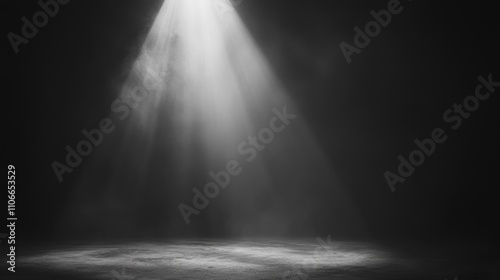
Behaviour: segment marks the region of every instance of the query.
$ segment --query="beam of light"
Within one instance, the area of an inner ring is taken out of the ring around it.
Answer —
[[[200,229],[209,234],[252,235],[280,235],[295,231],[301,234],[314,234],[313,223],[320,216],[336,230],[351,229],[355,231],[363,231],[363,224],[349,197],[340,185],[320,147],[314,139],[304,119],[300,116],[257,155],[256,159],[245,165],[245,161],[237,151],[238,144],[268,125],[274,108],[282,109],[285,105],[290,112],[298,113],[298,109],[286,93],[228,0],[172,0],[164,2],[123,87],[121,98],[127,99],[136,94],[122,132],[114,135],[98,154],[93,156],[76,188],[74,201],[67,214],[67,223],[77,229],[87,227],[98,228],[112,235],[133,230],[144,216],[149,217],[166,213],[164,233],[195,232]],[[231,180],[230,187],[221,190],[222,194],[210,203],[191,228],[186,228],[177,207],[180,202],[190,203],[193,187],[202,188],[210,179],[208,172],[222,170],[228,160],[238,160],[242,165],[244,172]],[[162,199],[168,209],[141,211]],[[330,198],[317,200],[325,186],[332,189]],[[110,166],[104,176],[95,169],[104,165]]]
[[[148,75],[159,76],[163,73],[167,78],[160,82],[159,100],[147,103],[135,112],[135,118],[140,124],[144,133],[149,133],[158,129],[158,111],[166,110],[173,119],[175,130],[171,132],[186,149],[196,136],[201,138],[208,157],[220,157],[232,149],[252,128],[251,114],[270,112],[274,105],[285,103],[281,89],[240,21],[228,1],[216,0],[211,1],[201,0],[186,1],[174,0],[167,2],[161,9],[143,48],[142,52],[132,70],[132,76],[143,80]],[[130,79],[130,89],[137,83],[136,79]],[[187,154],[179,154],[179,161],[187,158]],[[130,94],[125,89],[123,94]]]

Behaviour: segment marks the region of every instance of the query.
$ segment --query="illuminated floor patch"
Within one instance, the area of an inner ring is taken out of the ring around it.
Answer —
[[[197,241],[187,240],[177,240],[166,242],[132,243],[98,246],[75,246],[41,252],[34,252],[24,257],[19,257],[16,276],[35,280],[40,279],[172,279],[328,279],[442,279],[451,272],[459,274],[458,268],[447,264],[443,259],[427,260],[403,257],[373,244],[350,242],[334,242],[323,246],[314,240],[264,240],[242,241],[212,240]]]

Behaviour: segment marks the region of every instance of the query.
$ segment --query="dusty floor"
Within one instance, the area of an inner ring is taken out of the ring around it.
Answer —
[[[254,279],[419,279],[439,280],[451,279],[500,279],[499,257],[473,253],[460,256],[456,254],[465,250],[457,250],[448,254],[432,253],[409,254],[407,249],[401,250],[391,250],[368,243],[352,242],[341,242],[323,243],[313,240],[272,240],[234,241],[212,240],[194,241],[180,240],[164,242],[136,243],[126,243],[86,246],[81,245],[53,248],[49,250],[41,249],[33,249],[18,256],[15,274],[9,272],[7,279],[52,279],[114,279],[119,280],[160,279],[235,279],[239,280]]]

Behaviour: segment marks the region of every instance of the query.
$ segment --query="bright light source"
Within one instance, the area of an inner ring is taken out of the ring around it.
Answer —
[[[280,95],[282,90],[276,83],[262,57],[231,5],[229,1],[217,0],[174,0],[165,2],[145,42],[140,56],[133,67],[131,75],[123,93],[127,96],[136,85],[150,76],[160,77],[157,96],[136,111],[147,131],[155,130],[157,111],[165,109],[165,106],[153,106],[159,103],[176,104],[168,114],[176,119],[177,131],[173,132],[178,136],[182,136],[180,143],[187,143],[197,127],[204,143],[213,156],[227,155],[228,149],[234,150],[235,146],[252,128],[251,116],[265,112],[270,112],[273,107],[286,101]]]

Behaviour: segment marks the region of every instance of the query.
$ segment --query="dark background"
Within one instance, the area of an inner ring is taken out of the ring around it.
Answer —
[[[497,236],[498,190],[498,118],[495,112],[498,102],[497,91],[455,132],[442,119],[443,112],[474,92],[478,76],[493,73],[493,80],[500,80],[498,68],[499,33],[498,12],[491,1],[401,1],[404,8],[368,47],[348,65],[338,46],[342,40],[352,44],[355,26],[363,27],[371,19],[370,10],[385,9],[387,1],[343,1],[247,0],[236,8],[280,79],[298,105],[365,220],[371,238],[453,239],[458,238],[481,240]],[[4,36],[2,58],[7,126],[4,131],[5,164],[16,165],[17,240],[36,242],[102,234],[97,228],[89,228],[78,236],[59,236],[56,231],[66,210],[68,198],[80,178],[81,166],[59,183],[50,166],[53,160],[64,161],[65,145],[74,145],[80,140],[82,128],[94,128],[100,119],[109,114],[109,108],[161,4],[158,0],[110,1],[73,1],[61,7],[59,13],[26,45],[21,45],[17,56]],[[406,156],[415,148],[414,139],[428,138],[435,127],[443,127],[450,138],[403,184],[392,194],[383,176],[386,169],[396,173],[398,154]],[[4,35],[10,32],[20,33],[22,16],[31,17],[39,8],[35,1],[11,1],[3,4]],[[159,219],[150,219],[118,237],[133,237],[144,229],[155,230],[163,214],[158,212]],[[318,214],[316,232],[328,234],[329,226]],[[143,208],[145,217],[163,201],[154,198]],[[214,235],[200,229],[200,235]],[[318,197],[318,203],[327,203],[324,198]],[[95,171],[106,173],[106,166]]]

